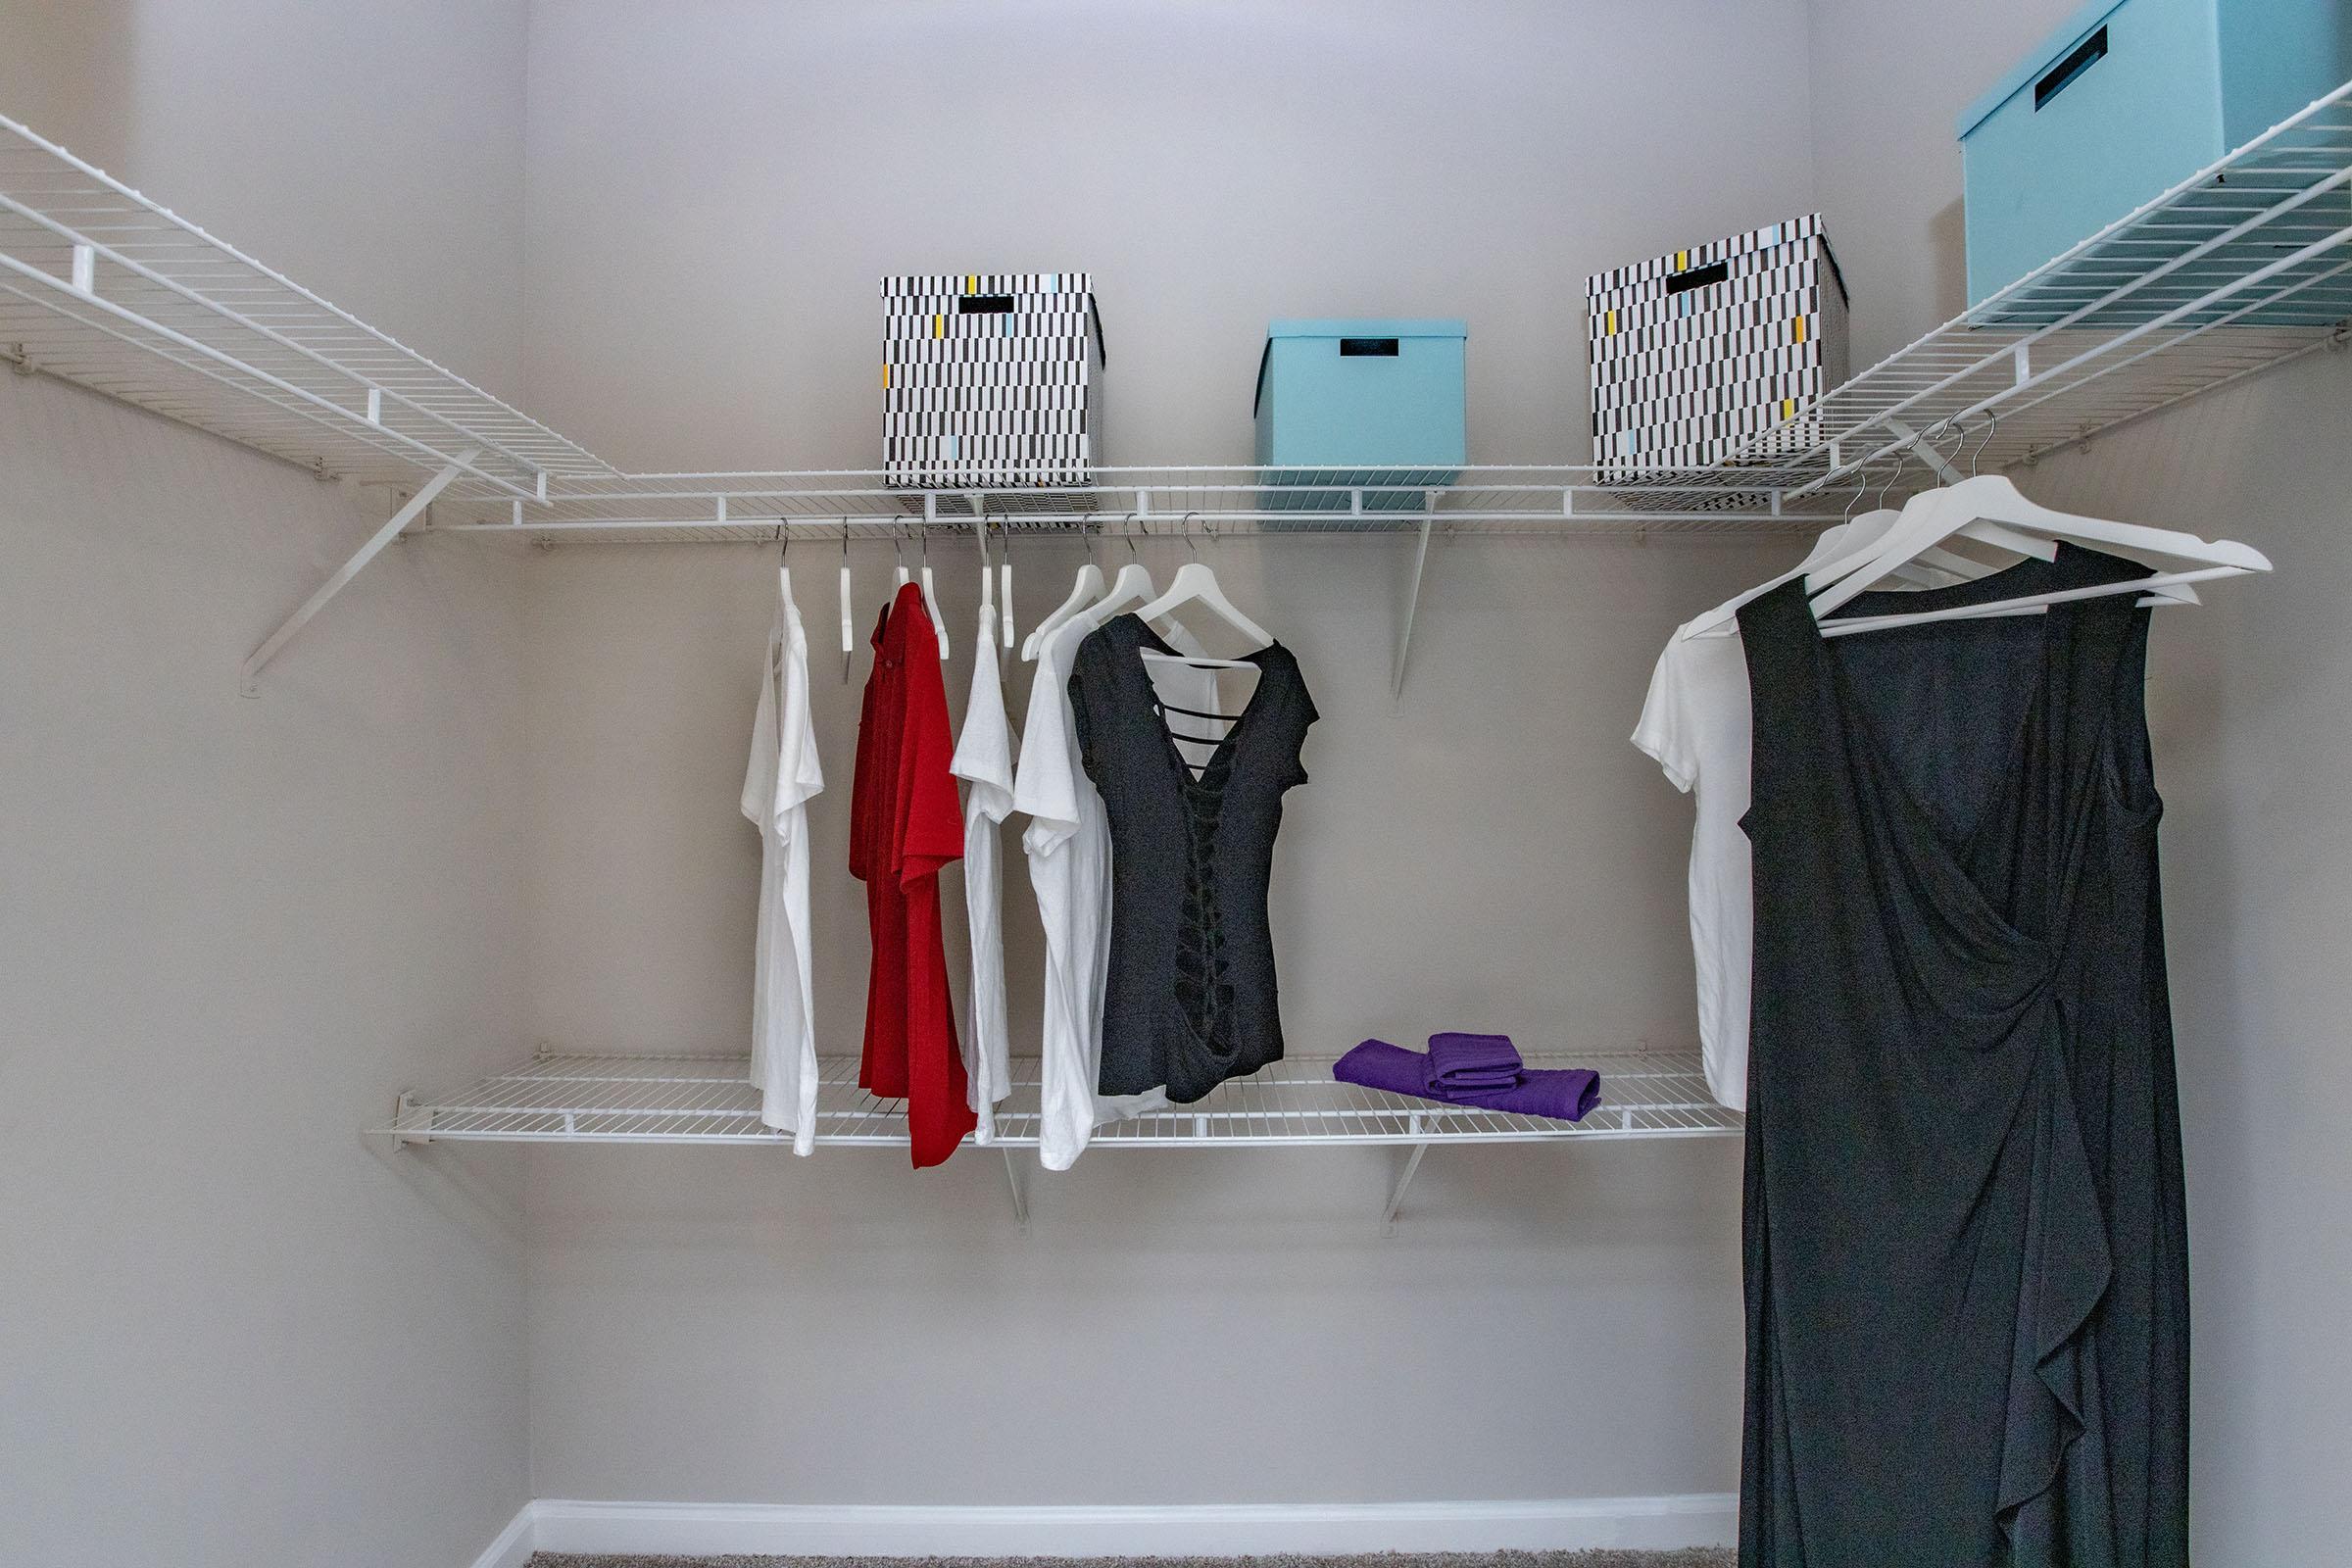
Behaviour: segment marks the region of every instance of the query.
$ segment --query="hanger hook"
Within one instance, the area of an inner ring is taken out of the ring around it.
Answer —
[[[1851,493],[1839,520],[1841,524],[1851,520],[1861,501],[1869,493],[1869,478],[1866,467],[1858,477],[1855,490]]]
[[[1874,510],[1884,509],[1886,498],[1893,486],[1902,476],[1904,465],[1904,458],[1899,453],[1890,466],[1885,481],[1880,485]]]
[[[842,553],[845,566],[849,561],[850,549],[850,535],[851,527],[849,517],[845,514],[842,518]]]
[[[1980,463],[1996,430],[1999,419],[1998,411],[1988,411],[1988,418],[1984,434],[1970,460],[1969,471],[1972,477],[1977,474]]]
[[[1183,530],[1185,543],[1194,560],[1199,560],[1199,551],[1194,541],[1191,530],[1187,525],[1201,514],[1196,511],[1186,513],[1180,522],[1180,526]]]
[[[1135,534],[1131,532],[1125,535],[1125,539],[1129,546],[1132,557],[1140,564],[1140,554],[1137,548]],[[1138,519],[1139,514],[1131,512],[1122,520],[1122,525],[1135,524],[1137,531],[1145,531]]]

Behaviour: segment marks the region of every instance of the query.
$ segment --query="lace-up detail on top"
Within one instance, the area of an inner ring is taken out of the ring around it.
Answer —
[[[1234,717],[1165,702],[1155,690],[1144,650],[1169,651],[1139,619],[1122,615],[1089,636],[1079,650],[1070,684],[1084,765],[1102,793],[1112,831],[1112,934],[1105,1002],[1102,1091],[1122,1096],[1165,1086],[1172,1101],[1195,1101],[1227,1077],[1253,1071],[1283,1054],[1266,900],[1283,791],[1304,779],[1298,751],[1315,712],[1294,660],[1279,643],[1249,657],[1260,674],[1248,702]],[[1176,729],[1169,716],[1231,726],[1215,738]]]

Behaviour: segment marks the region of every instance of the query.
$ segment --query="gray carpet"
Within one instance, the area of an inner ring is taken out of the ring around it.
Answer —
[[[749,1556],[618,1556],[537,1553],[530,1560],[531,1568],[1735,1568],[1736,1553],[1727,1547],[1660,1551],[1603,1549],[1574,1552],[1401,1553],[1318,1556],[1280,1554],[1227,1558],[897,1558]]]

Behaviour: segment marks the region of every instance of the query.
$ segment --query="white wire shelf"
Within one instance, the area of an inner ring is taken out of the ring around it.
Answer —
[[[1528,1057],[1529,1066],[1590,1066],[1601,1076],[1601,1102],[1579,1123],[1426,1102],[1336,1082],[1329,1057],[1294,1057],[1221,1086],[1202,1101],[1098,1128],[1090,1148],[1103,1150],[1318,1145],[1421,1145],[1723,1136],[1740,1133],[1741,1117],[1712,1102],[1695,1052],[1612,1052],[1570,1057]],[[762,1124],[745,1057],[544,1055],[514,1071],[493,1074],[451,1096],[403,1099],[396,1116],[376,1133],[410,1142],[783,1145],[792,1139]],[[904,1102],[878,1100],[857,1087],[858,1057],[822,1057],[816,1145],[835,1148],[900,1148],[907,1145]],[[1028,1151],[1038,1146],[1038,1085],[1034,1060],[1015,1060],[1012,1094],[996,1111],[996,1136],[988,1148]]]
[[[1836,518],[1837,509],[1818,503],[1811,514],[1780,514],[1755,472],[1713,469],[1646,475],[1637,485],[1614,481],[1589,466],[1468,466],[1441,483],[1373,470],[1203,466],[1101,468],[1085,489],[911,491],[891,486],[879,470],[633,475],[554,483],[547,503],[491,501],[450,508],[416,532],[532,539],[539,543],[798,541],[972,531],[980,522],[1016,534],[1086,531],[1147,535],[1211,531],[1217,534],[1387,536],[1417,531],[1427,518],[1447,532],[1620,535],[1810,530]]]
[[[1082,490],[997,486],[909,492],[870,470],[626,474],[15,122],[0,119],[0,355],[324,472],[417,484],[404,507],[244,662],[242,689],[253,696],[260,671],[390,540],[405,531],[555,543],[808,539],[972,526],[1000,516],[1012,531],[1192,532],[1419,538],[1415,582],[1432,531],[1575,537],[1806,531],[1847,512],[1858,492],[1880,487],[1891,498],[1969,466],[2010,466],[2331,344],[2345,343],[2352,311],[2352,82],[1965,314],[1838,387],[1711,469],[1625,472],[1585,466],[1472,466],[1450,475],[1205,466],[1103,469]],[[1412,612],[1409,599],[1396,663],[1400,682]]]
[[[583,449],[13,121],[0,118],[0,352],[22,368],[42,370],[325,473],[399,483],[454,465],[480,493],[537,496],[550,476],[586,477],[614,471]]]
[[[1969,462],[1991,469],[2021,464],[2332,343],[2342,344],[2352,309],[2352,82],[2347,84],[1951,321],[1841,385],[1752,444],[1785,479],[1783,503],[1863,481],[1870,466],[1930,457],[1916,480],[1925,483],[1964,448]]]

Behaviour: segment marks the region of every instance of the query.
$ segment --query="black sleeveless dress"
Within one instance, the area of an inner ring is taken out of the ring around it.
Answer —
[[[1299,758],[1305,732],[1318,716],[1294,657],[1279,642],[1248,657],[1261,671],[1248,703],[1220,739],[1180,744],[1152,687],[1143,652],[1173,652],[1141,618],[1122,614],[1091,633],[1078,648],[1068,685],[1083,766],[1102,794],[1111,834],[1111,917],[1100,1086],[1105,1095],[1134,1095],[1164,1087],[1173,1102],[1196,1102],[1221,1082],[1281,1059],[1283,1045],[1268,901],[1273,852],[1286,790],[1307,779]],[[1217,715],[1188,714],[1185,733],[1212,733]]]
[[[2047,612],[1822,638],[1798,580],[1754,600],[1740,612],[1753,701],[1752,840],[1757,922],[1743,1206],[1747,1362],[1740,1523],[1742,1568],[2181,1568],[2186,1563],[2187,1285],[2179,1125],[2157,879],[2157,801],[2142,703],[2147,617],[2129,593],[2054,606]],[[2058,555],[1947,590],[1859,596],[1841,614],[1916,610],[2123,580],[2145,567],[2065,545]]]

